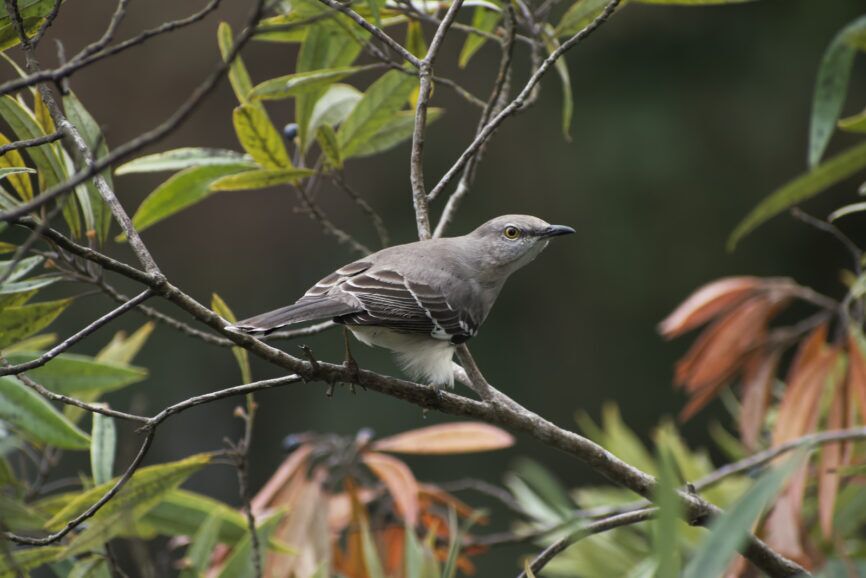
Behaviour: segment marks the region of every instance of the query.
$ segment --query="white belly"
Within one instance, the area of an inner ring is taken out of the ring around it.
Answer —
[[[453,387],[453,375],[452,360],[455,348],[450,342],[422,335],[403,333],[380,327],[346,325],[358,340],[369,346],[378,346],[395,352],[402,368],[415,379],[421,379],[433,385],[441,385],[446,384]]]

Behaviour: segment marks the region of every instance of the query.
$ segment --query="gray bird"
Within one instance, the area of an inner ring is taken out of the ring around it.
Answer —
[[[524,215],[507,215],[492,219],[465,236],[425,240],[386,248],[345,266],[319,281],[294,304],[241,321],[228,328],[252,334],[266,334],[292,324],[330,318],[348,328],[358,340],[367,345],[384,347],[395,352],[401,365],[415,379],[421,378],[434,385],[453,385],[452,360],[455,346],[473,337],[489,313],[505,282],[510,275],[530,262],[546,247],[551,237],[574,233],[571,227],[550,224],[536,217]]]

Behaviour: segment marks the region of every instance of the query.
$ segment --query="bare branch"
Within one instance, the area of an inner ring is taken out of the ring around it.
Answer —
[[[331,173],[331,178],[355,203],[359,208],[370,220],[377,233],[381,247],[387,247],[390,243],[388,231],[383,219],[381,217],[364,198],[345,181],[342,174],[336,173]]]

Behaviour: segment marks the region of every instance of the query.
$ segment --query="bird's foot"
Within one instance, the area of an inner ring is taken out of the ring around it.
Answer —
[[[344,341],[345,358],[343,365],[349,375],[350,379],[348,383],[351,393],[356,393],[355,383],[359,381],[360,375],[360,369],[352,354],[350,346],[348,329],[344,325],[343,329]]]

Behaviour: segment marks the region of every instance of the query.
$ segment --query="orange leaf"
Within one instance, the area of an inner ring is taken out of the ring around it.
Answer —
[[[766,332],[766,325],[773,310],[773,302],[765,297],[756,297],[748,300],[717,321],[701,334],[689,351],[676,365],[675,382],[691,392],[707,387],[712,387],[730,378],[740,366],[745,354],[762,341]]]
[[[396,458],[376,452],[364,452],[361,459],[367,467],[380,478],[392,496],[399,512],[409,527],[413,528],[417,525],[419,508],[418,501],[419,488],[416,479],[406,464]]]
[[[274,504],[275,497],[282,489],[286,487],[290,480],[298,470],[305,466],[307,458],[312,450],[312,446],[305,444],[300,446],[285,459],[267,482],[251,501],[251,507],[254,513],[259,513],[272,506],[277,506],[281,504]]]
[[[763,287],[764,280],[758,277],[741,276],[723,278],[705,285],[694,292],[675,310],[659,324],[658,329],[663,336],[669,339],[680,335],[705,323],[714,317],[721,314],[742,302],[749,296]]]
[[[838,469],[842,463],[843,448],[841,443],[832,443],[824,446],[822,450],[819,468],[818,491],[819,517],[821,529],[825,537],[829,539],[833,533],[833,514],[839,486],[839,480]],[[829,411],[827,426],[830,430],[842,429],[846,421],[846,405],[845,401],[846,393],[840,383],[835,393]]]
[[[860,344],[862,340],[858,330],[851,329],[848,336],[849,370],[848,368],[848,386],[850,395],[856,396],[862,420],[866,420],[866,358],[862,347]]]
[[[434,502],[447,506],[453,507],[458,515],[467,518],[475,512],[473,508],[451,494],[432,484],[420,484],[420,495],[425,502],[431,504]],[[487,524],[487,517],[480,517],[475,521],[480,524]]]
[[[815,429],[820,415],[820,400],[839,356],[838,349],[833,348],[820,351],[799,364],[796,372],[792,375],[780,404],[772,442],[775,446],[799,437]]]
[[[827,340],[828,330],[828,326],[827,322],[823,322],[810,332],[809,336],[801,342],[793,359],[790,365],[786,381],[789,384],[794,381],[796,374],[800,372],[802,368],[811,363],[814,359],[822,351]]]
[[[510,434],[499,428],[480,422],[458,422],[431,426],[413,430],[378,440],[373,445],[374,450],[411,454],[434,455],[469,453],[496,450],[512,446],[515,440]]]
[[[739,423],[741,438],[746,449],[752,451],[757,448],[758,440],[767,410],[772,391],[772,387],[780,357],[780,350],[761,351],[756,354],[747,362],[742,379],[742,406]]]
[[[350,496],[345,491],[328,497],[328,524],[332,533],[337,533],[342,531],[348,526],[352,519],[352,505]],[[364,505],[368,504],[379,496],[382,492],[367,488],[359,488],[357,491],[358,500]]]

